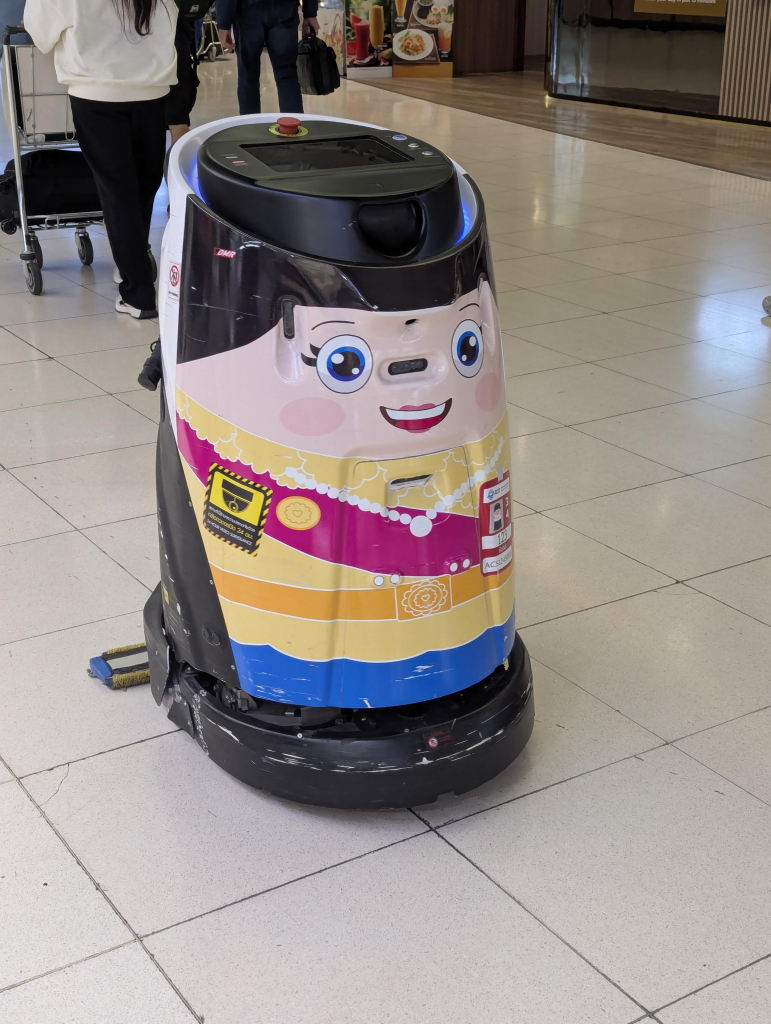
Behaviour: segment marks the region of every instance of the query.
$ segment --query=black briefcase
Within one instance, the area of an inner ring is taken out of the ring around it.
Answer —
[[[28,216],[83,213],[101,211],[101,205],[92,173],[82,153],[75,150],[40,149],[22,154],[21,159],[26,207]],[[4,232],[11,233],[20,225],[16,179],[13,161],[10,161],[0,176],[0,223]]]
[[[302,38],[299,43],[297,67],[299,80],[302,93],[306,95],[328,95],[340,86],[340,75],[334,50],[325,43],[312,31],[310,35]]]

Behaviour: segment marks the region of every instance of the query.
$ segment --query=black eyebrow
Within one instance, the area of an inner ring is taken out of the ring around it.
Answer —
[[[462,311],[473,306],[477,306],[475,307],[480,308],[478,303],[473,302],[469,304],[468,304],[463,307],[461,307],[460,311]]]
[[[317,324],[310,330],[314,330],[318,328],[327,324],[337,324],[335,323],[344,324],[355,324],[355,321],[342,321],[330,320],[332,321],[327,321]]]

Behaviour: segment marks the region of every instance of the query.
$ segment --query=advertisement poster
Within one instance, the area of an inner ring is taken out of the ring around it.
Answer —
[[[391,77],[392,36],[391,31],[391,0],[346,0],[346,54],[347,74],[349,78],[378,76]]]
[[[648,13],[710,17],[725,17],[726,11],[726,0],[634,0],[634,13]]]
[[[399,77],[452,77],[452,37],[454,18],[454,4],[445,0],[435,3],[418,0],[392,0],[393,48],[393,75]]]
[[[345,13],[343,0],[322,0],[317,15],[317,19],[319,23],[319,38],[334,50],[337,60],[338,70],[343,76],[345,67]]]

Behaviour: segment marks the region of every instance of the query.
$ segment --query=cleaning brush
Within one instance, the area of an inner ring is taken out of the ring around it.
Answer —
[[[141,645],[128,645],[107,650],[99,656],[90,659],[88,672],[91,677],[101,680],[109,689],[122,689],[151,682],[146,645]]]

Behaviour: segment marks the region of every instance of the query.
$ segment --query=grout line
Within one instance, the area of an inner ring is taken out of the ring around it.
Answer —
[[[327,872],[384,851],[391,848],[414,840],[435,830],[428,826],[424,830],[383,845],[376,848],[296,877],[231,901],[222,905],[202,912],[142,935],[141,939],[147,939],[219,912],[250,901],[265,895],[287,887],[299,882]]]
[[[12,775],[23,793],[54,833],[82,871],[125,927],[139,944],[159,972],[192,1015],[195,1020],[201,1022],[202,1018],[195,1012],[191,1004],[167,973],[155,959],[135,930],[75,852],[48,816],[43,808],[32,796],[7,763],[0,756],[0,761]]]
[[[162,737],[175,734],[183,730],[175,728],[110,748],[98,751],[79,758],[74,758],[69,761],[16,776],[20,782],[62,768],[77,764],[98,757],[143,744]]]
[[[422,817],[415,809],[409,808],[433,829],[437,830],[470,820],[469,819],[512,804],[532,796],[538,795],[563,784],[571,782],[634,759],[641,759],[643,755],[673,745],[669,742],[662,739],[662,742],[617,759],[565,778],[557,780],[537,788],[468,813],[456,818],[452,818],[432,826],[428,819]],[[640,728],[645,728],[632,720],[627,719]]]
[[[28,641],[69,631],[70,630],[98,624],[129,615],[142,613],[142,608],[136,609],[109,615],[99,619],[75,623],[71,625],[45,631],[41,633],[20,637],[0,643],[0,653],[4,647],[10,647],[11,645]],[[0,763],[2,759],[0,756]]]
[[[659,1018],[653,1015],[661,1012],[662,1010],[667,1009],[692,996],[722,982],[727,979],[736,975],[771,958],[771,953],[768,953],[712,981],[706,983],[683,996],[664,1005],[657,1008],[652,1015],[657,1022]]]
[[[124,948],[133,944],[135,940],[130,939],[125,942],[108,948],[81,958],[66,964],[23,979],[0,988],[0,995],[15,989],[69,969],[73,967]]]
[[[532,918],[569,949],[607,982],[643,1011],[644,1015],[649,1013],[648,1009],[638,1000],[632,996],[598,967],[518,898],[477,864],[474,860],[456,846],[436,828],[427,823],[432,832],[485,877],[497,888],[507,896]],[[424,821],[417,812],[413,812],[419,820]]]
[[[148,444],[156,444],[155,438],[151,441],[131,444],[121,445],[110,448],[78,453],[77,454],[64,456],[59,459],[47,459],[37,462],[26,463],[18,465],[4,467],[7,471],[20,470],[53,463],[54,462],[63,462],[92,455],[103,454],[108,454],[112,452],[122,451],[129,448],[138,447]],[[93,396],[96,398],[113,398],[114,396],[105,394],[104,396]],[[126,403],[121,402],[127,410],[131,408]],[[141,416],[136,410],[130,409],[134,412]],[[148,417],[142,417],[149,420]]]
[[[672,745],[676,745],[683,741],[694,737],[717,729],[771,709],[771,703],[745,712],[739,715],[733,717],[680,736],[667,742]],[[688,755],[693,757],[695,755]]]

